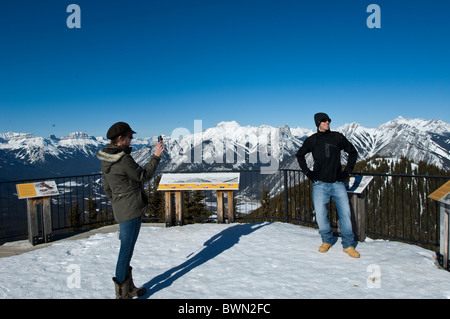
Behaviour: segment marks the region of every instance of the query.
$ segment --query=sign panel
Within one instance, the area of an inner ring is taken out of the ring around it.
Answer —
[[[240,173],[178,173],[174,174],[163,174],[158,187],[158,191],[179,190],[239,190],[239,185]]]
[[[347,186],[346,184],[347,192],[350,193],[361,194],[368,185],[373,179],[373,176],[361,176],[357,175],[359,176],[354,176],[350,177]]]
[[[450,205],[450,181],[447,181],[446,183],[436,190],[431,194],[428,197],[437,201],[443,202],[444,203],[448,205]]]
[[[43,182],[37,182],[31,183],[17,184],[16,187],[18,194],[19,199],[39,197],[44,197],[58,195],[59,193],[55,181],[47,181]]]

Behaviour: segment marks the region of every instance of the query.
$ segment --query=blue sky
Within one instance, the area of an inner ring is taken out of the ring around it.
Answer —
[[[333,120],[331,128],[355,121],[366,127],[375,127],[399,116],[450,121],[450,1],[446,0],[369,0],[307,0],[132,0],[69,0],[15,0],[0,2],[0,110],[0,132],[28,132],[40,136],[63,136],[75,131],[82,131],[95,136],[105,136],[110,125],[118,121],[127,121],[140,137],[170,134],[175,128],[182,127],[194,132],[194,120],[202,120],[203,128],[211,127],[222,121],[236,121],[241,125],[264,125],[314,128],[313,115],[317,112],[327,112]],[[366,26],[367,6],[373,2],[381,7],[381,29],[371,29]],[[66,24],[68,4],[77,3],[81,9],[81,29],[69,29]]]

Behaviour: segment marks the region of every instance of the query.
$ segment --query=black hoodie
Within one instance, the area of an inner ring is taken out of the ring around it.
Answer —
[[[358,154],[356,149],[341,133],[328,130],[324,132],[319,131],[307,138],[296,154],[299,165],[302,171],[313,181],[319,180],[324,182],[333,183],[337,181],[343,182],[353,170],[356,162]],[[314,160],[314,166],[312,171],[308,168],[305,157],[305,155],[311,152]],[[341,150],[344,150],[348,155],[347,165],[344,171],[342,171],[341,162]]]

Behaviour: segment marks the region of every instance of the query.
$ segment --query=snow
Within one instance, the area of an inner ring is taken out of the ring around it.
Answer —
[[[143,297],[153,299],[231,299],[248,298],[255,299],[332,298],[381,298],[385,299],[400,298],[450,298],[450,273],[437,266],[434,252],[412,245],[389,241],[368,239],[357,246],[362,258],[355,259],[342,252],[340,241],[324,254],[317,251],[321,241],[316,229],[283,223],[261,223],[235,224],[197,224],[168,228],[142,225],[132,261],[134,281],[137,286],[145,286],[149,293]],[[18,255],[0,259],[0,298],[73,298],[77,299],[114,298],[114,286],[111,278],[114,272],[119,245],[118,232],[94,234],[87,238],[58,241],[49,246]]]

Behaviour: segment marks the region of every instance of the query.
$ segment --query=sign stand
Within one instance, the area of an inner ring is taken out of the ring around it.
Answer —
[[[366,239],[365,228],[365,204],[364,191],[369,184],[373,180],[373,176],[352,176],[346,186],[350,201],[350,205],[352,213],[352,223],[355,235],[358,241],[362,242]]]
[[[178,226],[182,226],[184,223],[184,191],[166,191],[165,194],[165,219],[166,227],[174,226],[174,225]],[[175,203],[171,200],[175,197]]]
[[[227,195],[227,209],[228,223],[233,223],[234,221],[234,202],[233,191],[221,191],[217,190],[217,219],[218,223],[223,223],[225,222],[224,213],[224,199],[223,197],[226,192]]]
[[[50,201],[50,197],[44,197],[40,198],[35,198],[27,199],[27,207],[28,229],[29,239],[33,246],[45,242],[50,242],[52,239],[52,229],[51,218]],[[42,227],[40,230],[39,223],[40,216],[41,220]],[[42,237],[38,235],[42,229]]]
[[[238,190],[240,173],[182,173],[178,174],[164,174],[161,178],[157,191],[165,191],[165,216],[166,228],[174,225],[181,226],[184,224],[184,191],[191,190],[216,190],[217,202],[217,223],[225,223],[224,212],[224,194],[227,194],[227,206],[228,223],[234,222],[234,213],[233,190]],[[174,196],[175,202],[172,201]]]
[[[440,249],[438,257],[440,265],[446,270],[450,270],[449,263],[449,249],[450,245],[449,226],[450,200],[450,181],[447,182],[431,194],[428,197],[439,202],[440,206]],[[440,260],[442,257],[442,262]]]
[[[57,189],[55,181],[47,181],[45,182],[29,183],[16,185],[19,199],[27,199],[28,238],[30,242],[33,246],[44,242],[50,242],[52,239],[52,226],[51,213],[50,196],[58,195],[59,193]]]

